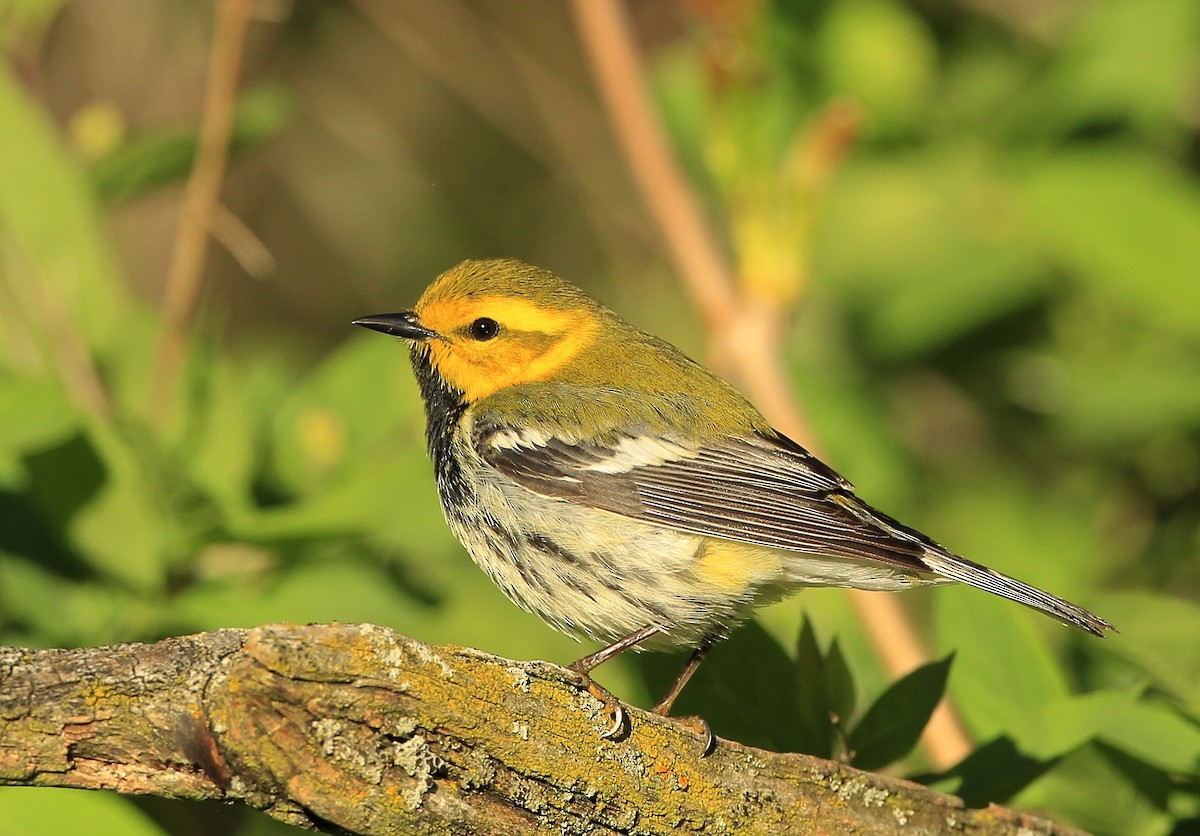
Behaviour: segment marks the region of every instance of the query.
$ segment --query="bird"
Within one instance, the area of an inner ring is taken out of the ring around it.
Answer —
[[[405,339],[425,410],[427,443],[445,521],[475,562],[511,601],[564,633],[605,645],[568,666],[612,711],[613,725],[600,736],[617,737],[628,722],[622,703],[590,678],[595,667],[626,650],[691,650],[691,657],[653,712],[664,717],[709,650],[757,609],[810,586],[890,591],[957,581],[1012,600],[1099,637],[1114,629],[1108,622],[1071,602],[953,553],[921,533],[859,499],[851,482],[773,426],[735,387],[666,342],[629,324],[602,303],[548,270],[511,259],[466,260],[435,278],[411,310],[356,318],[352,324]],[[704,752],[715,743],[708,729]]]

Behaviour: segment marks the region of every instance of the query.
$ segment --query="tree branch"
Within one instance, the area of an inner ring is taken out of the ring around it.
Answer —
[[[610,724],[603,707],[563,669],[545,662],[514,662],[465,648],[429,646],[379,627],[367,625],[275,625],[248,630],[229,629],[157,642],[75,650],[0,649],[0,784],[78,787],[181,798],[240,800],[285,821],[319,830],[366,834],[562,832],[662,834],[721,825],[723,832],[910,832],[1065,833],[1049,822],[999,807],[966,811],[960,800],[905,781],[802,755],[770,753],[723,740],[709,758],[699,758],[700,740],[684,726],[633,708],[628,738],[605,742],[598,734]]]

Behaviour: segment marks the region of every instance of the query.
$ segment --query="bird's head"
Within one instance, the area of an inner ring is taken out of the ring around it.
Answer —
[[[442,274],[428,287],[412,311],[371,316],[355,320],[355,324],[412,341],[417,358],[427,359],[435,372],[451,387],[460,391],[470,404],[509,386],[546,380],[561,373],[570,364],[578,362],[602,333],[622,324],[596,301],[553,273],[511,259],[468,260]]]

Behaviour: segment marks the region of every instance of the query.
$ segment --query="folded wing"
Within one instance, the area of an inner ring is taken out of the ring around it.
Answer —
[[[654,435],[629,435],[604,443],[567,441],[533,429],[512,427],[481,420],[473,427],[472,442],[479,455],[493,467],[531,491],[698,534],[792,551],[876,562],[901,571],[948,578],[1006,597],[1100,636],[1112,627],[1082,608],[1022,582],[952,554],[927,537],[867,505],[854,495],[853,486],[799,445],[780,435],[725,439],[699,446]]]

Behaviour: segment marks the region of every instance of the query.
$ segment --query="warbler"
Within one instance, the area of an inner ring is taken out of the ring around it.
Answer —
[[[512,601],[565,633],[610,643],[571,665],[595,695],[607,695],[588,676],[594,667],[628,648],[693,649],[690,661],[654,711],[664,716],[708,650],[753,611],[804,587],[833,586],[885,591],[956,581],[1011,599],[1099,636],[1114,628],[1102,618],[1047,592],[965,559],[858,499],[850,482],[776,429],[734,387],[662,340],[641,331],[571,284],[548,271],[512,259],[467,260],[435,279],[411,311],[362,317],[352,323],[406,339],[424,403],[428,444],[445,519],[473,559]],[[626,719],[618,703],[614,708],[614,735]]]

